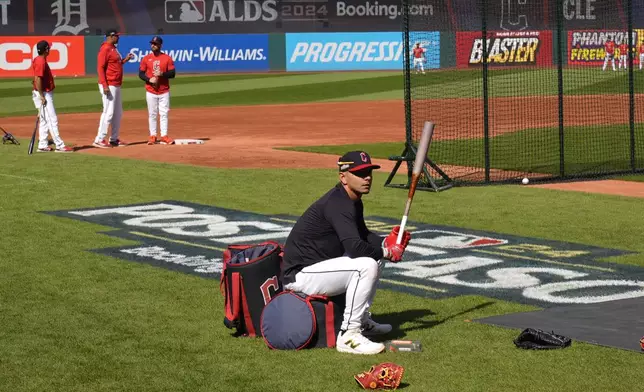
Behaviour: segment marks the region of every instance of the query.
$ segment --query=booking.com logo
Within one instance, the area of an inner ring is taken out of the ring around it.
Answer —
[[[339,17],[349,16],[370,17],[375,17],[384,16],[392,20],[397,18],[402,15],[402,12],[398,5],[394,4],[381,4],[377,1],[373,2],[367,1],[363,4],[354,5],[339,0],[336,4],[336,15]],[[433,16],[433,5],[411,5],[409,8],[410,15],[415,16]]]

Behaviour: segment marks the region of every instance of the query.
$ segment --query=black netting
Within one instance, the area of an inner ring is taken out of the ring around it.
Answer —
[[[434,0],[403,0],[403,36],[409,59],[405,64],[405,96],[408,146],[417,145],[426,120],[436,124],[429,158],[448,176],[442,176],[428,164],[428,172],[437,183],[450,182],[457,184],[515,181],[524,177],[545,181],[598,176],[644,170],[644,142],[642,90],[644,79],[640,58],[644,59],[644,0],[458,0],[442,2],[439,7]],[[432,5],[435,12],[431,18],[419,10]],[[606,42],[614,41],[613,57],[607,55]],[[421,60],[415,60],[414,47],[424,48]]]

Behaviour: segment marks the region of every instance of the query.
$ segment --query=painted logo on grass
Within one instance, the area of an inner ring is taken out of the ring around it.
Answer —
[[[437,298],[461,295],[480,295],[545,307],[564,304],[584,304],[639,297],[644,297],[644,268],[595,261],[599,258],[622,255],[624,251],[570,243],[544,240],[410,222],[407,228],[414,234],[401,263],[387,263],[381,281],[381,286],[423,296]],[[269,240],[284,243],[296,218],[288,216],[271,216],[177,201],[163,201],[153,203],[100,208],[49,212],[54,215],[100,224],[114,228],[104,234],[138,241],[138,245],[92,250],[99,253],[218,280],[222,269],[221,258],[222,252],[229,244],[251,244]],[[385,235],[399,222],[391,218],[369,217],[366,222],[373,232]]]

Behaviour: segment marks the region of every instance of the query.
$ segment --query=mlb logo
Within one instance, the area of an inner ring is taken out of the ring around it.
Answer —
[[[204,23],[206,19],[205,16],[206,11],[205,0],[165,0],[165,21],[168,23]]]

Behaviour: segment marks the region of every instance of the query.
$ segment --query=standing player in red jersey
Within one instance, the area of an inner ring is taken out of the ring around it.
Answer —
[[[171,57],[161,51],[163,41],[161,37],[155,35],[150,42],[152,52],[143,58],[140,65],[139,78],[145,82],[146,96],[149,118],[149,134],[148,145],[154,145],[157,141],[157,114],[160,120],[160,144],[174,144],[174,140],[168,136],[168,115],[170,103],[170,92],[169,79],[174,78],[176,73],[173,61]]]
[[[615,58],[614,60],[615,52],[615,42],[610,38],[608,38],[605,44],[605,59],[602,70],[605,71],[609,61],[612,62],[612,67],[613,71],[616,71],[615,66]]]
[[[420,46],[420,43],[417,42],[414,47],[412,51],[413,61],[413,67],[415,72],[418,73],[418,68],[424,75],[425,73],[424,67],[425,55],[425,49]]]
[[[109,29],[106,34],[106,39],[99,50],[97,62],[97,69],[99,80],[99,90],[101,93],[103,108],[100,119],[97,136],[94,141],[93,146],[100,148],[107,148],[112,147],[125,146],[126,144],[119,139],[119,133],[122,114],[122,106],[121,89],[123,73],[123,64],[129,61],[134,56],[130,53],[123,59],[117,49],[120,34],[114,29]],[[106,140],[107,133],[111,124],[111,132],[109,144]]]
[[[639,56],[639,68],[641,71],[643,66],[644,60],[644,41],[642,41],[639,46],[638,48]]]
[[[626,38],[624,38],[624,40],[619,46],[620,55],[619,58],[618,69],[624,68],[624,70],[627,70],[627,65],[628,47],[628,43],[626,42]]]
[[[52,73],[47,61],[50,49],[49,43],[43,40],[38,42],[36,48],[38,55],[32,60],[33,82],[32,98],[40,117],[39,126],[39,135],[38,152],[48,152],[53,150],[48,145],[48,129],[56,146],[55,152],[65,153],[74,151],[65,145],[59,134],[57,115],[55,109],[53,97],[53,93],[55,85]]]

